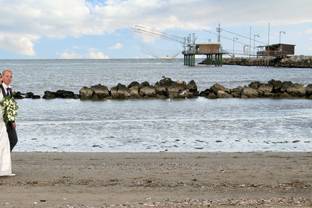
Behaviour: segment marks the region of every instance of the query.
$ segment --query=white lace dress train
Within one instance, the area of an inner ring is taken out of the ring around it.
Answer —
[[[8,176],[12,175],[11,158],[10,145],[8,136],[5,123],[4,124],[3,117],[3,110],[1,105],[0,107],[0,176]],[[4,100],[3,99],[3,96],[1,92],[0,93],[0,101]]]

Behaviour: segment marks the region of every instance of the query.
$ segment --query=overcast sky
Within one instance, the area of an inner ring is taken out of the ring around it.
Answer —
[[[0,58],[4,59],[27,58],[33,59],[56,58],[139,58],[169,56],[179,53],[182,48],[180,43],[137,34],[130,29],[135,25],[144,25],[165,32],[183,37],[194,32],[198,38],[197,42],[216,41],[216,36],[212,33],[204,31],[204,29],[214,31],[219,22],[224,29],[249,36],[250,26],[252,30],[252,36],[259,34],[257,40],[264,43],[268,43],[268,23],[271,24],[270,43],[278,43],[280,31],[286,31],[281,36],[282,42],[296,44],[296,54],[312,55],[312,0],[264,0],[260,1],[244,0],[108,0],[52,0],[0,0]],[[228,50],[233,50],[233,37],[239,37],[234,46],[237,51],[242,50],[244,44],[250,42],[239,36],[224,32],[221,35],[228,39],[222,39],[223,47]]]

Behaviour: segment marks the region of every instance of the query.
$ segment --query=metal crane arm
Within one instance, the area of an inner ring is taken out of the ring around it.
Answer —
[[[140,33],[148,34],[154,36],[163,38],[169,40],[181,43],[181,44],[185,44],[185,41],[183,37],[181,37],[162,32],[152,29],[147,28],[143,26],[137,25],[136,25],[133,27],[132,28],[135,32]]]

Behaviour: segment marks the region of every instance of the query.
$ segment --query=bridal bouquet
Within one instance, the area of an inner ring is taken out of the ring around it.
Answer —
[[[5,122],[5,123],[14,122],[17,115],[18,106],[16,102],[13,97],[4,97],[3,102],[2,100],[1,104],[3,107],[3,118]]]

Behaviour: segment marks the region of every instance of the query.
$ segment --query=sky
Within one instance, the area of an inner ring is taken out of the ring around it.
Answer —
[[[174,56],[181,53],[183,48],[181,43],[142,33],[135,32],[132,27],[139,25],[174,36],[185,37],[191,33],[195,33],[197,43],[217,42],[216,29],[219,23],[223,29],[221,42],[224,49],[230,52],[234,50],[241,53],[246,44],[250,44],[249,40],[236,34],[237,33],[248,37],[252,36],[252,46],[268,44],[268,26],[270,22],[270,43],[278,43],[280,38],[283,43],[296,44],[296,55],[312,55],[312,0],[263,0],[259,1],[249,0],[103,0],[0,0],[0,59],[69,59],[84,58],[88,59],[143,58]]]

